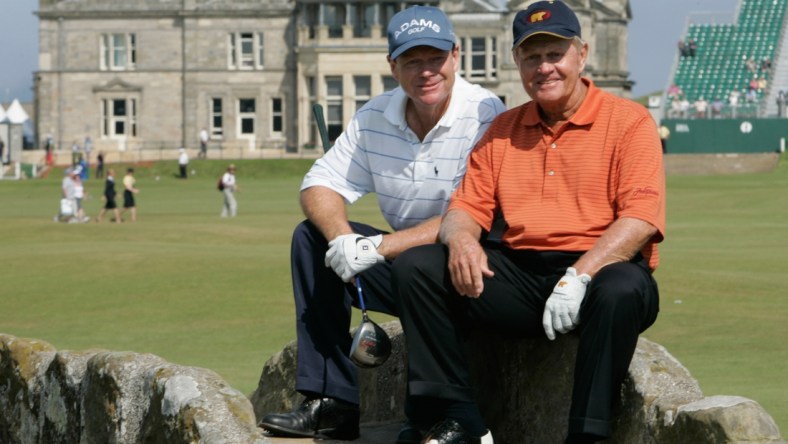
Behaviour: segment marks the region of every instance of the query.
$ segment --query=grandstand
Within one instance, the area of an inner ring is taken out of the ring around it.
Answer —
[[[687,118],[694,115],[694,110],[690,110],[690,115],[677,115],[672,103],[682,95],[691,105],[701,98],[711,103],[717,98],[723,105],[721,112],[712,114],[713,107],[709,106],[708,117],[728,118],[759,117],[777,117],[776,99],[779,90],[788,90],[788,16],[788,0],[740,0],[737,11],[733,15],[732,23],[702,23],[703,16],[691,16],[682,40],[686,42],[694,41],[697,46],[694,56],[677,54],[677,61],[663,98],[663,113],[670,118]],[[762,78],[760,87],[751,92],[750,82]],[[737,104],[732,106],[731,93],[738,96]],[[770,66],[762,68],[761,63],[768,59]],[[675,94],[676,89],[680,90],[680,94]]]

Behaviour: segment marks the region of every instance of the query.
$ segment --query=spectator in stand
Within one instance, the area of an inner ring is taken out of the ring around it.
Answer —
[[[729,96],[730,112],[730,118],[736,118],[739,104],[739,100],[741,93],[737,90],[732,90]]]
[[[695,41],[691,38],[689,38],[687,43],[688,53],[690,57],[695,57],[697,49],[697,45]]]
[[[681,102],[679,98],[674,98],[671,102],[671,108],[669,112],[671,118],[677,118],[681,117]]]
[[[683,97],[680,102],[680,106],[679,104],[680,110],[681,118],[688,119],[690,111],[689,111],[691,106],[689,100],[685,97]]]
[[[683,40],[679,40],[678,42],[678,46],[679,52],[681,57],[687,57],[689,54],[687,46]]]
[[[766,55],[761,62],[760,69],[765,75],[770,70],[772,65],[771,64],[770,58]]]
[[[786,116],[785,110],[786,106],[786,102],[788,99],[784,90],[779,90],[776,100],[777,108],[777,117],[781,118]]]
[[[718,119],[717,118],[722,118],[722,112],[724,105],[722,101],[719,97],[718,97],[713,100],[713,101],[711,105],[712,113],[712,118]]]
[[[746,60],[745,64],[747,68],[751,73],[756,74],[757,70],[757,65],[755,60],[752,56]]]
[[[669,87],[667,93],[667,97],[670,99],[679,99],[682,95],[683,97],[683,92],[681,88],[674,83]]]
[[[757,76],[753,76],[748,85],[748,91],[754,91],[758,89],[758,85],[759,85]]]
[[[763,93],[766,89],[768,84],[768,82],[765,76],[762,76],[758,78],[757,83],[757,89],[759,93]]]
[[[757,89],[755,89],[749,88],[745,95],[745,99],[747,103],[755,103],[757,100]]]
[[[707,116],[708,103],[702,96],[697,100],[696,100],[694,104],[695,112],[695,117],[700,119],[708,117]]]
[[[729,103],[732,108],[736,108],[738,105],[739,98],[741,94],[738,90],[732,90],[729,96]]]

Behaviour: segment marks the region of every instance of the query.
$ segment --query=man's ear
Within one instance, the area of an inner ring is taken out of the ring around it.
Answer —
[[[589,47],[588,43],[584,42],[580,54],[581,64],[579,72],[583,73],[585,69],[587,60],[589,53]]]
[[[396,60],[393,60],[390,55],[387,55],[386,58],[390,68],[391,73],[395,80],[399,81],[399,77],[398,72],[396,68],[397,67]]]

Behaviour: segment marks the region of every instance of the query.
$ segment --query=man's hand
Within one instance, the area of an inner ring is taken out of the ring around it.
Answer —
[[[383,238],[381,234],[369,237],[365,237],[358,234],[353,233],[338,236],[333,240],[328,243],[329,247],[325,259],[325,265],[332,268],[339,277],[345,282],[350,282],[355,275],[373,266],[378,263],[386,261],[384,257],[378,253],[377,248],[381,245]]]
[[[473,298],[478,298],[484,290],[483,277],[491,278],[494,274],[488,267],[487,255],[484,250],[477,240],[471,237],[457,236],[457,241],[452,242],[448,245],[449,249],[448,268],[453,285],[459,294],[465,296]]]
[[[578,325],[580,307],[585,295],[587,285],[591,279],[588,274],[582,274],[578,276],[575,268],[569,267],[564,276],[559,280],[547,301],[543,315],[543,326],[547,336],[551,340],[556,339],[555,330],[563,334],[572,330]]]

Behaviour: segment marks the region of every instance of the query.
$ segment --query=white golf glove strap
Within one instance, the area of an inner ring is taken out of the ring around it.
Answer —
[[[381,245],[383,239],[383,235],[378,235],[366,237],[354,233],[339,236],[329,242],[329,249],[326,254],[325,263],[327,267],[331,267],[340,278],[345,282],[350,282],[355,275],[373,266],[378,263],[385,261],[385,258],[377,252],[377,248]]]
[[[586,288],[591,279],[588,274],[582,274],[578,276],[575,268],[569,267],[564,275],[556,285],[547,301],[543,315],[543,326],[547,336],[550,340],[554,340],[556,331],[563,334],[572,330],[578,325],[580,307],[585,295]]]

